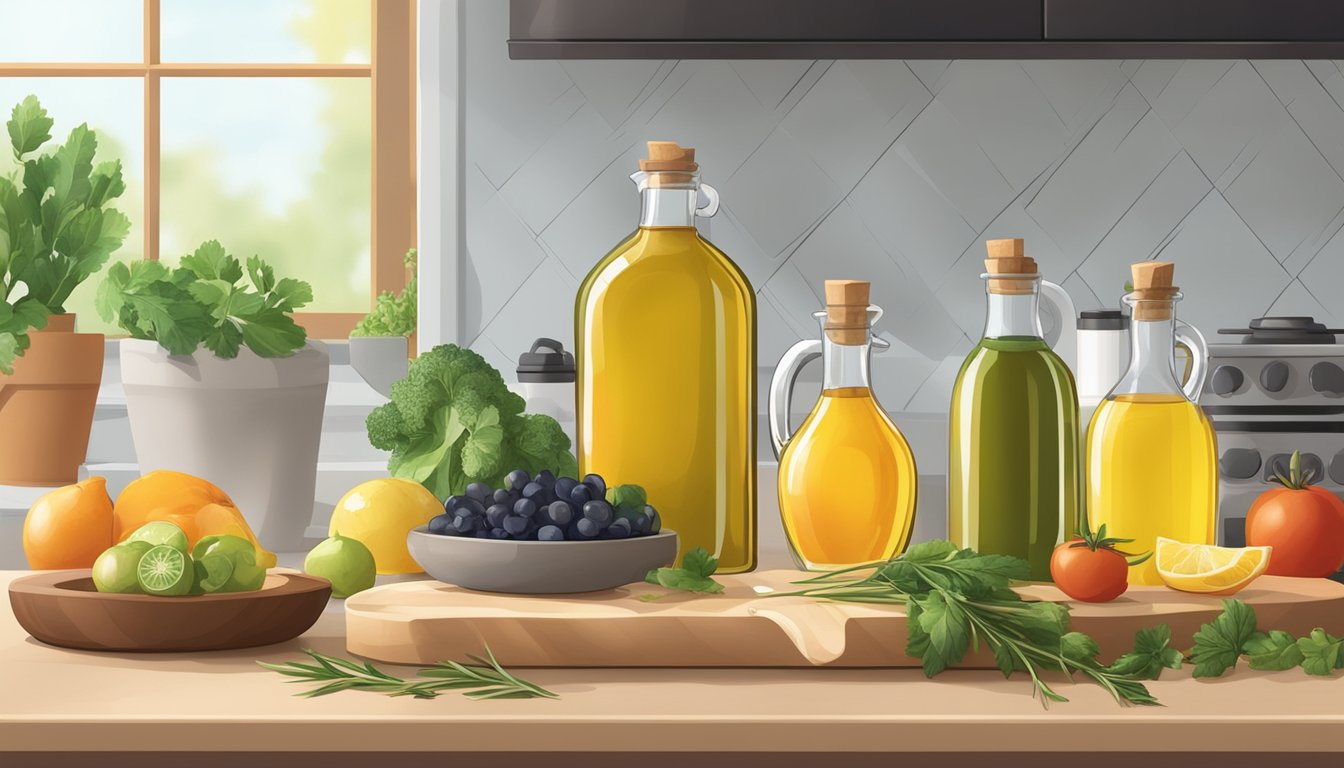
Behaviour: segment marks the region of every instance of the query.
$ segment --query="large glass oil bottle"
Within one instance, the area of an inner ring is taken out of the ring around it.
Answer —
[[[796,563],[807,570],[828,570],[888,559],[905,550],[913,527],[917,495],[917,470],[911,447],[872,393],[869,356],[873,345],[872,325],[881,315],[881,309],[869,304],[870,283],[861,281],[827,279],[825,286],[827,309],[814,315],[821,321],[821,340],[801,341],[785,353],[775,371],[770,398],[770,431],[779,460],[778,492],[782,521]],[[823,362],[823,390],[810,414],[794,434],[789,434],[788,418],[793,383],[802,365],[819,355]]]
[[[952,541],[983,553],[1017,556],[1029,562],[1031,580],[1050,581],[1049,561],[1055,547],[1077,530],[1082,481],[1079,460],[1078,400],[1071,371],[1043,339],[1038,315],[1042,284],[1035,260],[1024,255],[1022,239],[988,241],[986,267],[988,307],[984,337],[967,357],[954,385],[949,418],[949,528]]]
[[[649,154],[633,177],[643,198],[639,228],[590,270],[576,299],[577,454],[581,472],[598,472],[611,484],[642,484],[667,527],[680,534],[680,555],[701,546],[719,558],[720,573],[749,572],[756,564],[755,496],[756,312],[754,291],[739,267],[696,232],[695,217],[713,215],[719,201],[716,190],[700,183],[693,150],[670,142],[648,142]],[[698,192],[709,200],[707,207],[697,208]]]
[[[1175,304],[1182,296],[1173,285],[1174,264],[1161,262],[1143,262],[1132,265],[1134,292],[1124,298],[1132,313],[1130,364],[1125,374],[1096,410],[1087,433],[1088,516],[1093,530],[1105,523],[1108,535],[1135,540],[1126,549],[1135,552],[1153,551],[1157,536],[1195,544],[1215,543],[1218,474],[1215,430],[1201,408],[1185,396],[1174,367]],[[1130,584],[1161,585],[1154,558],[1128,570]],[[1196,353],[1194,379],[1201,382],[1191,389],[1199,392],[1204,369],[1201,355]]]

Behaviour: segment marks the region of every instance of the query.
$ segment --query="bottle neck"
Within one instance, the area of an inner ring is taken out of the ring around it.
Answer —
[[[1114,389],[1117,394],[1159,393],[1184,395],[1175,370],[1175,325],[1174,318],[1159,320],[1135,320],[1130,323],[1130,360],[1128,368]]]
[[[838,344],[823,332],[823,390],[831,390],[845,388],[871,388],[870,367],[871,335],[861,344]]]
[[[1012,294],[988,293],[988,308],[984,338],[1025,337],[1041,338],[1043,334],[1039,319],[1039,291],[1034,289],[1030,293]]]
[[[696,188],[651,187],[641,190],[641,206],[640,227],[681,227],[694,228],[697,199],[697,192]]]

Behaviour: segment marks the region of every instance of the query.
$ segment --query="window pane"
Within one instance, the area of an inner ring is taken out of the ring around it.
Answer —
[[[166,78],[161,82],[162,126],[160,258],[171,264],[205,240],[218,239],[238,258],[256,254],[274,266],[278,275],[302,278],[312,283],[316,300],[305,312],[366,312],[370,304],[371,145],[370,82],[362,78]]]
[[[161,59],[166,62],[338,63],[369,64],[371,45],[371,0],[161,0]]]
[[[37,151],[41,154],[52,153],[58,142],[64,142],[72,128],[86,122],[96,133],[98,144],[95,163],[120,159],[127,190],[111,205],[131,218],[131,229],[121,248],[112,254],[112,260],[125,261],[143,256],[143,81],[139,78],[0,78],[0,110],[7,121],[12,107],[28,95],[36,95],[54,122],[51,140]],[[124,335],[123,331],[101,321],[94,307],[95,292],[106,271],[106,266],[100,271],[76,288],[66,306],[66,311],[78,313],[77,323],[81,331]],[[18,169],[6,134],[0,152],[0,174],[17,174]]]
[[[143,62],[143,12],[140,0],[0,0],[0,62]]]

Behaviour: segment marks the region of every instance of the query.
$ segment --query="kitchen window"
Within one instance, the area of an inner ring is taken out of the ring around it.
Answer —
[[[115,0],[0,0],[0,121],[28,94],[36,95],[55,121],[52,140],[61,140],[83,121],[99,134],[98,161],[120,158],[128,188],[115,205],[132,219],[131,234],[112,259],[148,258],[173,263],[205,240],[218,239],[238,258],[259,254],[281,274],[310,281],[316,300],[296,318],[314,338],[345,338],[379,291],[400,289],[406,280],[402,254],[415,243],[415,0]],[[82,284],[69,303],[83,330],[123,333],[98,319],[93,300],[101,274]],[[9,152],[0,152],[0,174],[16,170]]]

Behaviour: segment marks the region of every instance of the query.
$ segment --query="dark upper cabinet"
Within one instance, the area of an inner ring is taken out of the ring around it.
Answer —
[[[1339,41],[1344,38],[1344,0],[1045,0],[1045,39],[1065,41],[1161,41],[1285,42]]]
[[[517,59],[899,58],[1344,58],[1344,0],[510,0],[510,56]]]

